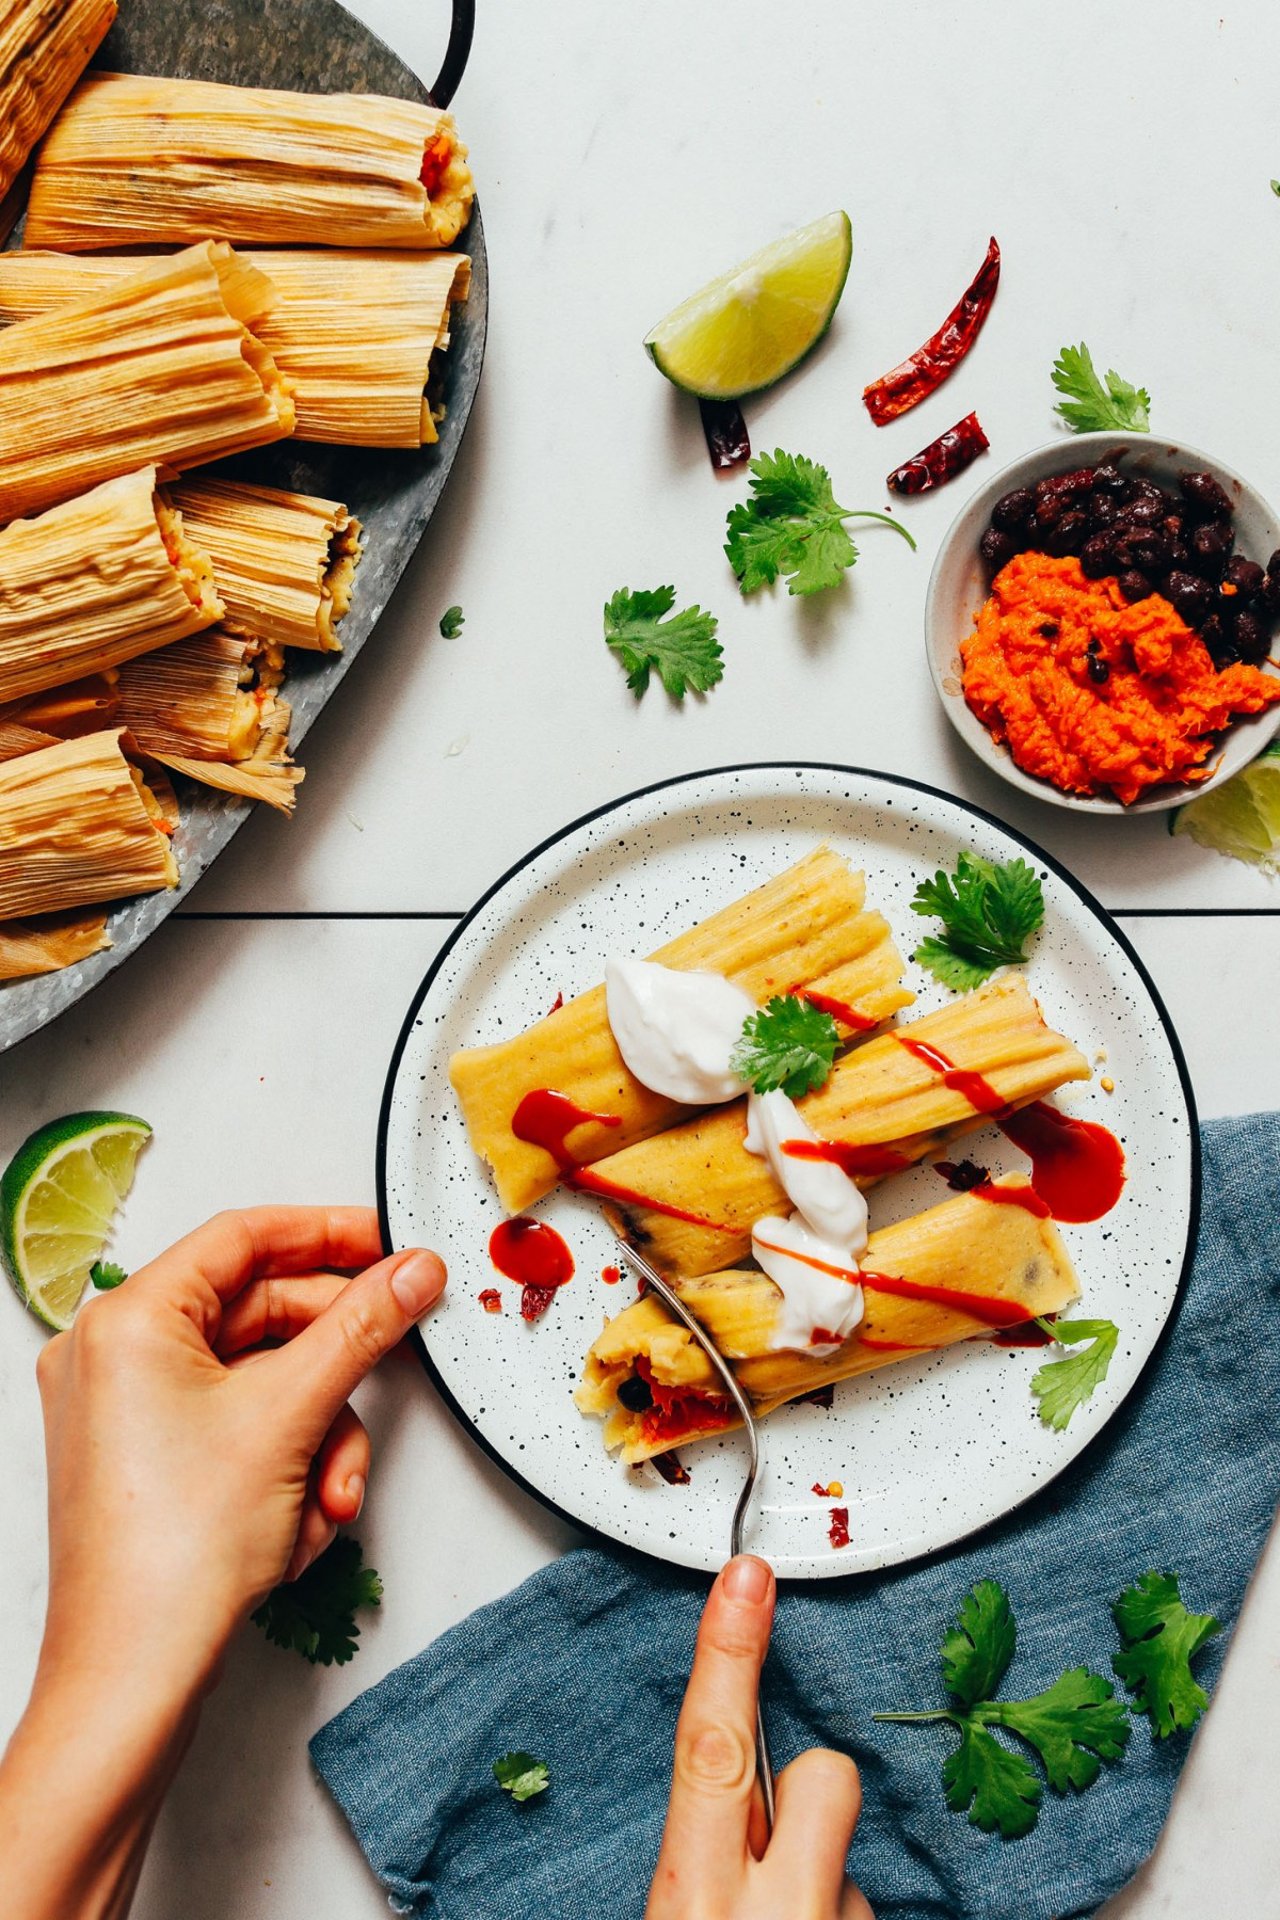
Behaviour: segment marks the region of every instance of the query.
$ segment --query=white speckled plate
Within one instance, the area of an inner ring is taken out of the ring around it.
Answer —
[[[379,1134],[379,1194],[387,1245],[432,1244],[447,1257],[451,1280],[443,1305],[422,1325],[429,1370],[455,1411],[490,1453],[536,1496],[587,1528],[665,1560],[710,1571],[722,1564],[745,1455],[741,1435],[688,1448],[691,1485],[668,1487],[652,1468],[625,1470],[604,1453],[598,1423],[579,1414],[570,1396],[586,1349],[606,1315],[620,1310],[633,1290],[601,1279],[617,1253],[605,1222],[587,1197],[556,1193],[537,1208],[569,1241],[577,1272],[535,1326],[519,1319],[517,1289],[491,1269],[486,1244],[502,1212],[486,1171],[471,1153],[446,1072],[452,1051],[516,1032],[600,979],[606,954],[645,952],[776,873],[824,839],[866,870],[868,903],[884,911],[908,954],[926,928],[908,907],[919,879],[969,849],[998,860],[1029,852],[1043,878],[1047,912],[1028,975],[1049,1019],[1094,1058],[1104,1048],[1112,1095],[1093,1082],[1064,1089],[1060,1105],[1113,1127],[1126,1147],[1129,1180],[1118,1206],[1100,1223],[1063,1229],[1085,1288],[1084,1310],[1117,1321],[1122,1337],[1107,1380],[1061,1434],[1040,1425],[1028,1384],[1045,1353],[972,1342],[838,1385],[832,1410],[804,1404],[780,1410],[763,1425],[765,1468],[748,1544],[789,1578],[820,1578],[893,1566],[951,1545],[1040,1491],[1096,1437],[1136,1384],[1170,1317],[1193,1249],[1199,1191],[1198,1141],[1190,1089],[1177,1039],[1142,964],[1100,907],[1059,865],[988,815],[931,789],[870,771],[793,764],[723,769],[661,785],[619,800],[536,849],[481,900],[438,957],[411,1007],[389,1072]],[[938,1174],[921,1167],[877,1185],[870,1197],[873,1228],[945,1198]],[[842,1481],[852,1542],[837,1552],[827,1542],[830,1505],[809,1488]],[[1027,1164],[991,1127],[970,1137],[974,1158],[1005,1171]],[[922,1013],[951,998],[914,966],[908,973]],[[504,1313],[486,1314],[477,1297],[489,1285],[502,1289]]]

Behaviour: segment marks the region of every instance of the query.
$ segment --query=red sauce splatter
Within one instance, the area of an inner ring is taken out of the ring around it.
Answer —
[[[449,136],[443,133],[435,136],[426,146],[419,178],[430,198],[438,191],[453,155],[453,145]]]
[[[812,1331],[809,1345],[814,1346],[838,1346],[843,1344],[843,1336],[829,1330],[816,1326]]]
[[[665,1482],[670,1485],[689,1485],[691,1476],[674,1451],[667,1452],[651,1457],[651,1463]]]
[[[1022,1325],[999,1331],[992,1336],[994,1344],[1004,1347],[1038,1347],[1050,1344],[1053,1336],[1040,1327],[1035,1320],[1031,1320]]]
[[[554,1013],[559,1010],[564,1006],[564,999],[563,990],[557,992],[556,998],[549,1010],[549,1015]]]
[[[486,1288],[479,1293],[479,1300],[485,1312],[491,1314],[500,1314],[502,1310],[502,1303],[500,1291],[495,1288]]]
[[[735,1232],[734,1228],[723,1225],[706,1217],[613,1182],[589,1166],[572,1171],[566,1183],[577,1190],[590,1192],[620,1205],[641,1208],[716,1232]]]
[[[783,1255],[822,1273],[849,1281],[855,1285],[860,1284],[863,1276],[858,1268],[844,1268],[804,1253],[757,1238],[754,1243],[765,1250]],[[824,1342],[838,1341],[838,1337],[815,1329],[814,1338],[816,1342],[820,1331]]]
[[[849,1522],[849,1511],[847,1507],[832,1507],[830,1511],[830,1524],[828,1536],[832,1548],[838,1550],[850,1545]]]
[[[490,1238],[489,1253],[493,1265],[502,1273],[522,1286],[521,1316],[531,1323],[546,1312],[557,1289],[570,1279],[574,1271],[572,1254],[561,1236],[547,1224],[524,1215],[498,1224]]]
[[[588,1123],[608,1127],[621,1126],[621,1116],[595,1113],[576,1104],[567,1096],[551,1089],[536,1089],[523,1096],[511,1120],[511,1130],[517,1139],[542,1148],[551,1156],[562,1173],[572,1172],[577,1164],[565,1145],[567,1135],[577,1127]]]
[[[1001,1131],[1031,1159],[1031,1184],[1055,1219],[1071,1224],[1101,1219],[1118,1202],[1125,1180],[1125,1155],[1118,1138],[1100,1124],[1076,1119],[1038,1100],[1001,1121]]]
[[[851,1005],[839,999],[800,985],[794,985],[787,990],[790,996],[803,999],[817,1010],[827,1014],[837,1022],[855,1031],[870,1031],[880,1023],[876,1019],[863,1013]]]
[[[736,1408],[728,1399],[682,1388],[673,1388],[654,1379],[650,1364],[645,1357],[636,1360],[636,1373],[649,1385],[654,1404],[641,1416],[641,1436],[647,1444],[662,1441],[674,1444],[693,1431],[717,1430],[730,1425],[738,1418]]]
[[[947,1088],[958,1093],[979,1112],[991,1114],[1003,1112],[1008,1104],[979,1072],[958,1068],[941,1050],[898,1031],[893,1036],[904,1048],[938,1075]]]
[[[1039,1218],[1051,1217],[1051,1209],[1032,1186],[1008,1186],[987,1181],[970,1190],[976,1198],[995,1204],[1016,1206]]]
[[[899,1277],[864,1270],[861,1276],[862,1285],[869,1291],[884,1293],[890,1296],[923,1301],[964,1312],[992,1327],[1007,1327],[1021,1322],[1026,1316],[1025,1308],[1015,1301],[951,1288],[937,1287]]]
[[[830,1162],[837,1165],[852,1178],[876,1178],[906,1169],[913,1161],[893,1147],[875,1144],[855,1144],[823,1140],[794,1139],[782,1142],[782,1151],[793,1158]]]
[[[606,1265],[601,1271],[601,1278],[607,1285],[618,1285],[621,1279],[621,1272],[619,1267],[615,1265]]]

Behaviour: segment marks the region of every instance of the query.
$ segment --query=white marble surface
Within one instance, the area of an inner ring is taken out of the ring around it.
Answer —
[[[701,279],[772,234],[841,203],[854,219],[855,261],[836,327],[810,368],[750,410],[756,446],[784,443],[828,462],[841,499],[877,506],[886,469],[975,405],[1002,461],[1053,433],[1048,367],[1063,340],[1078,339],[1154,391],[1156,422],[1280,492],[1273,405],[1280,285],[1280,209],[1267,184],[1280,167],[1273,103],[1280,25],[1267,5],[1081,1],[1073,10],[902,0],[894,8],[669,0],[607,11],[568,0],[482,0],[474,60],[457,105],[481,181],[494,281],[489,361],[470,433],[443,508],[366,656],[312,738],[298,821],[254,820],[191,903],[198,917],[175,922],[61,1024],[3,1060],[0,1157],[50,1114],[99,1103],[144,1112],[156,1127],[119,1245],[130,1265],[218,1206],[268,1199],[373,1198],[373,1130],[386,1061],[406,1003],[449,923],[397,916],[462,909],[523,850],[576,814],[648,779],[745,758],[841,758],[915,775],[970,797],[1041,839],[1123,916],[1181,1031],[1204,1114],[1277,1104],[1280,1022],[1258,1020],[1280,970],[1280,889],[1145,822],[1085,822],[1015,797],[966,757],[939,714],[921,661],[920,614],[932,547],[970,484],[907,506],[922,553],[870,532],[850,588],[814,606],[738,603],[717,546],[730,486],[709,475],[693,411],[667,392],[637,349],[647,324]],[[161,1823],[136,1909],[141,1920],[357,1920],[386,1908],[306,1760],[305,1739],[331,1712],[442,1629],[558,1552],[568,1532],[515,1491],[457,1430],[407,1361],[364,1391],[379,1458],[362,1534],[388,1588],[353,1668],[315,1673],[250,1636],[238,1647]],[[1255,1588],[1155,1863],[1106,1910],[1112,1920],[1275,1913],[1274,1727],[1280,1710],[1280,1561],[1274,1551]],[[0,1452],[5,1461],[0,1736],[19,1713],[37,1647],[44,1586],[43,1473],[32,1366],[39,1330],[9,1310],[0,1344]],[[600,640],[599,608],[614,586],[663,580],[721,615],[728,677],[711,699],[678,713],[655,691],[638,711]],[[1006,252],[1002,290],[982,343],[948,387],[904,422],[877,433],[858,403],[861,386],[929,332],[975,267],[992,229]],[[429,79],[444,41],[445,0],[359,0],[356,10]],[[442,642],[435,621],[456,600],[468,617],[460,639]]]

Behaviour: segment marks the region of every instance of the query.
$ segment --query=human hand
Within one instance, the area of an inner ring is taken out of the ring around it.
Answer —
[[[692,1672],[676,1731],[673,1779],[668,1815],[645,1920],[874,1920],[865,1898],[845,1877],[844,1862],[862,1804],[859,1777],[853,1761],[837,1752],[813,1749],[800,1755],[777,1777],[775,1830],[768,1837],[755,1770],[755,1719],[759,1679],[770,1636],[776,1593],[772,1572],[764,1561],[743,1555],[729,1564],[713,1586],[702,1618]]]

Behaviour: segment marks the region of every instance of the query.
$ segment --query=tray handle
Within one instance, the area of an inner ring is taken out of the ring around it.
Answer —
[[[475,22],[475,0],[453,0],[449,40],[440,70],[430,92],[432,103],[443,109],[449,106],[463,77],[472,45]]]

